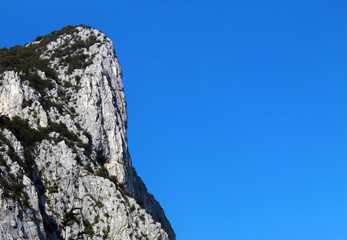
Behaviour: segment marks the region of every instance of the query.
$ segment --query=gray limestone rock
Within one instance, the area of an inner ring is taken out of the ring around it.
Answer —
[[[132,166],[127,144],[127,119],[126,104],[122,82],[122,70],[117,59],[112,42],[101,32],[89,27],[81,25],[76,27],[69,26],[42,37],[23,47],[18,47],[0,52],[1,61],[5,62],[0,68],[0,233],[0,239],[106,239],[133,240],[137,239],[174,240],[176,236],[160,205],[148,191]],[[6,64],[10,55],[17,57],[17,65]]]

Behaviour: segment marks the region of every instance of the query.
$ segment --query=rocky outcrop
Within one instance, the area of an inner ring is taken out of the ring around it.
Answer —
[[[75,27],[69,26],[43,37],[39,37],[33,42],[23,47],[19,46],[0,50],[0,191],[0,239],[176,239],[175,234],[160,205],[148,191],[132,166],[127,144],[127,120],[126,105],[122,81],[122,70],[116,57],[112,42],[102,33],[92,28],[80,25]]]

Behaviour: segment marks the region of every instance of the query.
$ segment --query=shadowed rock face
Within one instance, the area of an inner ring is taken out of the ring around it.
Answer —
[[[175,234],[160,205],[148,191],[132,166],[127,144],[127,113],[122,81],[122,70],[116,57],[112,42],[102,33],[92,28],[80,25],[75,27],[69,26],[43,37],[39,37],[33,42],[23,47],[19,46],[9,49],[0,49],[0,239],[117,239],[121,240],[134,239],[176,239]]]

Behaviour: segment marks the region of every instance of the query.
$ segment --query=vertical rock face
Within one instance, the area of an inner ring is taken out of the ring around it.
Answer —
[[[117,239],[121,240],[134,239],[176,239],[175,234],[160,205],[150,194],[132,166],[127,144],[127,120],[126,105],[122,82],[122,71],[115,54],[112,42],[102,33],[92,28],[80,25],[75,27],[69,26],[43,37],[39,37],[33,42],[23,47],[17,46],[10,49],[0,49],[0,222],[0,239]]]

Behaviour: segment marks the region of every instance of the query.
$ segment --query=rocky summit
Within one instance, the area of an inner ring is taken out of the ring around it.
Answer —
[[[149,192],[132,165],[127,143],[127,119],[126,104],[122,82],[122,70],[117,59],[112,41],[101,32],[88,26],[80,25],[66,27],[58,31],[36,38],[34,42],[21,46],[0,49],[0,239],[100,239],[133,240],[139,239],[174,240],[176,236],[160,205]]]

